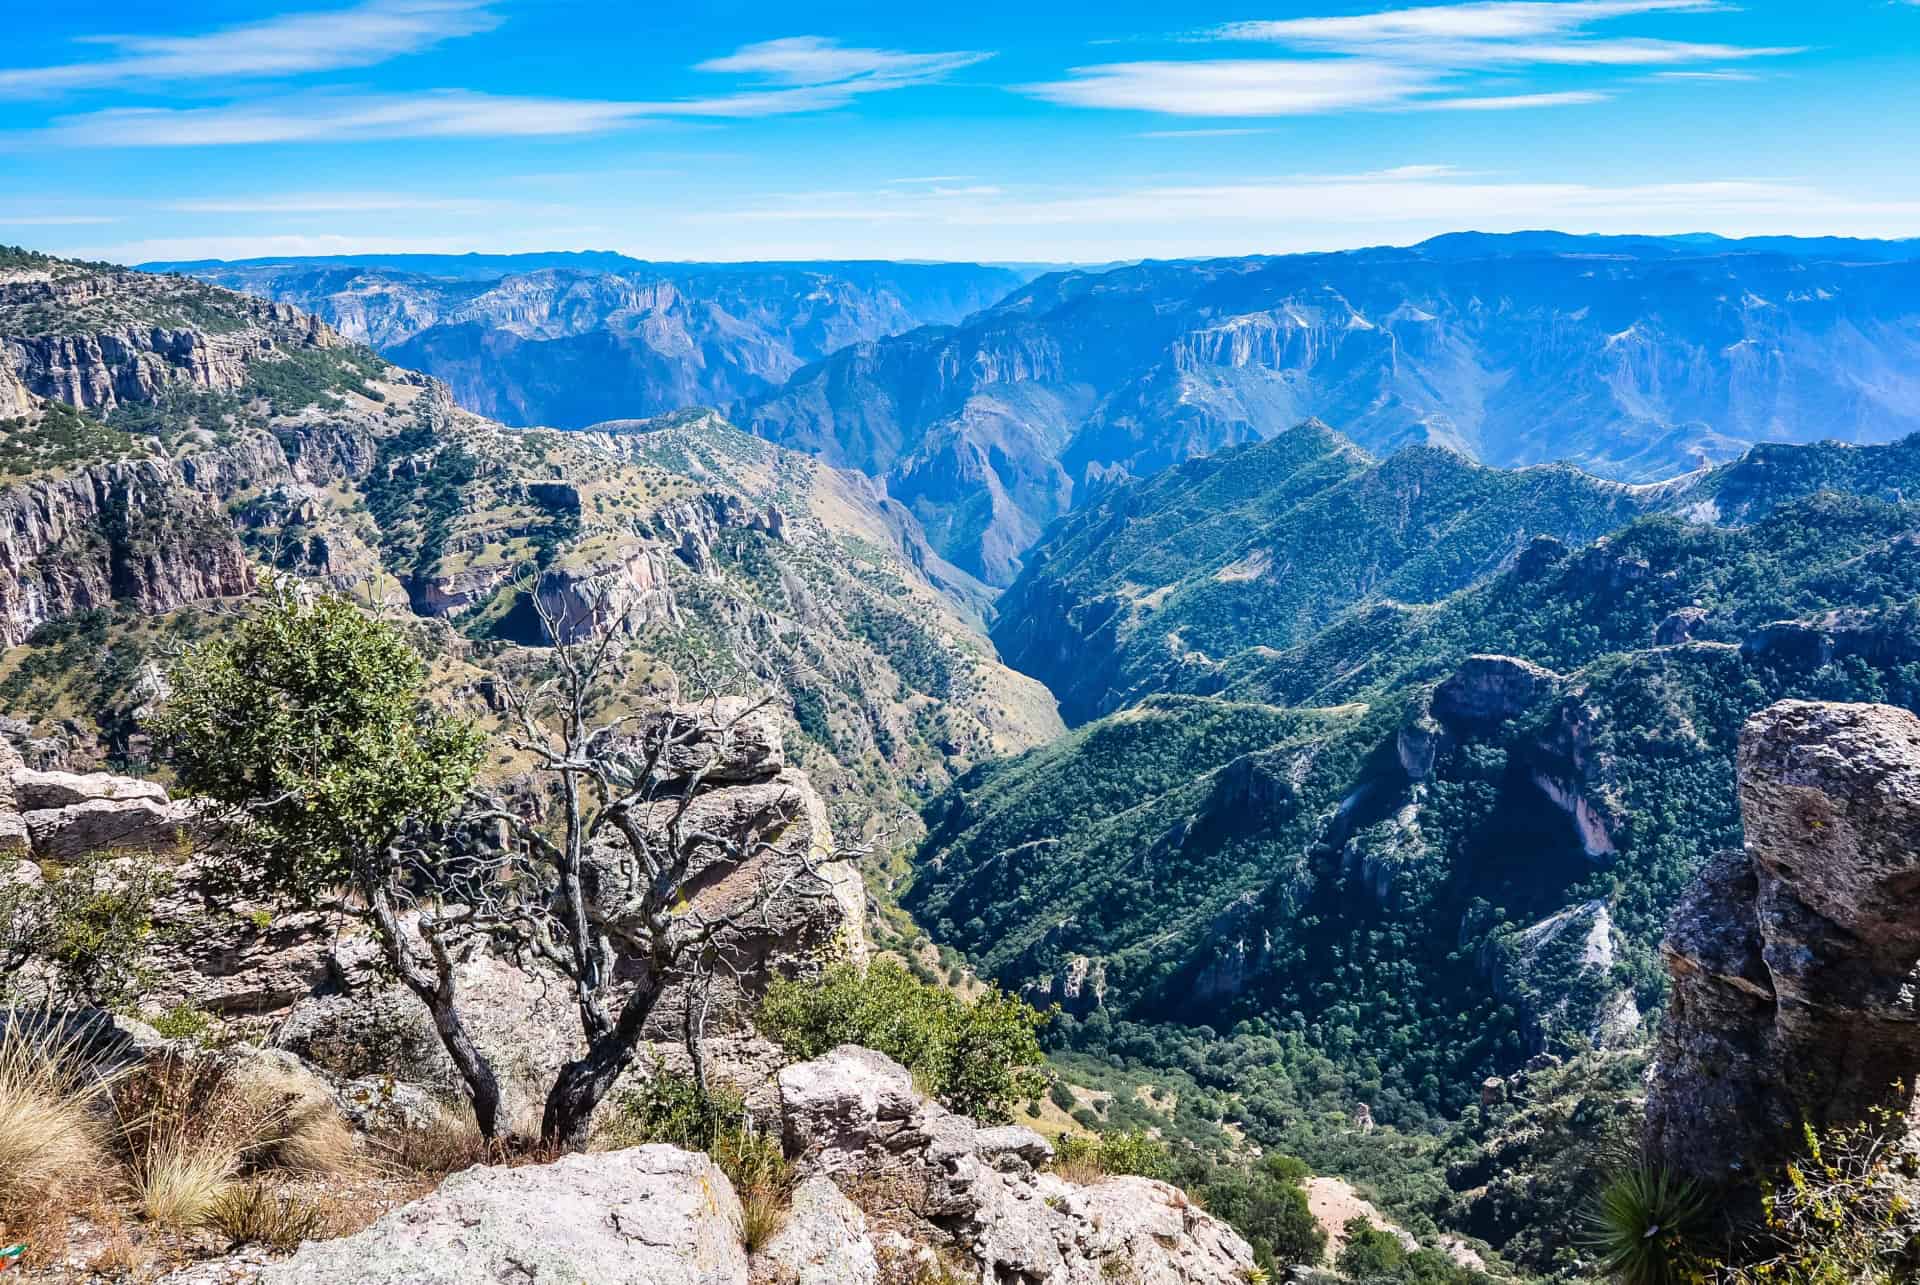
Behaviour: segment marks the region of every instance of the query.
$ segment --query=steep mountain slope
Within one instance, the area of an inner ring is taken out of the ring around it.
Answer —
[[[793,371],[850,343],[869,341],[928,324],[949,324],[991,304],[1027,280],[1031,273],[981,265],[861,262],[662,265],[600,252],[577,255],[469,256],[374,256],[364,260],[313,259],[144,265],[296,305],[395,361],[445,380],[462,406],[509,424],[575,428],[609,418],[652,414],[695,405],[723,405],[776,388]]]
[[[937,549],[993,584],[1008,584],[1043,527],[1113,478],[1139,475],[1320,417],[1375,454],[1426,441],[1500,467],[1564,460],[1600,477],[1646,482],[1734,456],[1753,442],[1804,441],[1816,433],[1855,442],[1885,441],[1920,428],[1920,264],[1898,244],[1769,241],[1763,254],[1737,243],[1530,234],[1516,238],[1462,236],[1408,249],[1136,265],[1107,272],[1050,274],[956,327],[932,327],[846,349],[805,370],[743,412],[753,432],[878,476],[921,517]]]
[[[1684,498],[1698,506],[1741,496],[1739,527],[1652,513],[1580,548],[1542,536],[1498,573],[1439,601],[1362,603],[1284,650],[1250,645],[1205,674],[1204,695],[1153,695],[1040,750],[974,770],[933,806],[907,905],[999,979],[1069,1004],[1077,1017],[1061,1038],[1083,1049],[1143,1057],[1190,1055],[1204,1065],[1266,1065],[1228,1083],[1258,1134],[1286,1136],[1322,1082],[1402,1126],[1466,1104],[1485,1075],[1506,1072],[1540,1048],[1631,1044],[1664,995],[1655,950],[1667,910],[1706,855],[1740,841],[1732,783],[1734,739],[1744,716],[1783,696],[1920,704],[1920,509],[1896,498],[1920,485],[1920,437],[1882,448],[1768,447],[1702,481]],[[1367,547],[1380,516],[1358,513],[1326,542]],[[1857,493],[1815,490],[1843,478]]]
[[[1676,512],[1693,521],[1739,526],[1824,487],[1899,502],[1920,472],[1915,438],[1880,448],[1758,446],[1736,462],[1655,484],[1612,484],[1559,465],[1496,471],[1435,447],[1407,447],[1377,462],[1322,425],[1309,422],[1258,445],[1232,448],[1115,489],[1056,524],[998,603],[994,640],[1014,665],[1050,684],[1073,722],[1115,710],[1150,691],[1214,691],[1246,652],[1285,652],[1360,603],[1377,606],[1376,620],[1461,589],[1520,558],[1546,556],[1531,544],[1542,536],[1581,545],[1641,513]]]
[[[1013,664],[1050,684],[1070,721],[1084,721],[1155,690],[1203,690],[1219,659],[1250,647],[1285,648],[1316,633],[1358,601],[1431,601],[1497,570],[1539,533],[1583,544],[1664,501],[1673,487],[1612,484],[1560,465],[1505,471],[1477,465],[1446,449],[1416,445],[1377,461],[1325,426],[1310,421],[1256,445],[1230,448],[1118,488],[1054,525],[1000,601],[994,639]]]
[[[532,593],[581,632],[614,613],[633,642],[618,702],[652,692],[771,687],[787,710],[800,760],[828,792],[867,808],[899,811],[968,763],[1046,740],[1060,725],[1044,689],[999,664],[967,605],[935,588],[923,566],[977,602],[981,589],[931,555],[911,517],[868,482],[740,433],[707,412],[588,434],[508,429],[458,408],[439,381],[394,367],[304,313],[190,281],[16,254],[0,265],[0,468],[0,639],[13,648],[0,663],[5,712],[81,755],[139,756],[141,706],[153,698],[157,671],[147,663],[173,636],[219,626],[203,605],[250,592],[257,566],[319,579],[415,620],[447,686],[487,699],[489,676],[538,674],[544,643]],[[164,628],[140,618],[170,612]]]

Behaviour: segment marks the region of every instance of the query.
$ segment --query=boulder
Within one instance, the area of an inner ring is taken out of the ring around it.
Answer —
[[[727,1178],[707,1157],[658,1144],[614,1152],[570,1155],[551,1164],[516,1168],[481,1166],[453,1175],[433,1194],[396,1209],[354,1236],[305,1244],[289,1259],[263,1271],[261,1285],[462,1285],[579,1285],[745,1285],[748,1278],[740,1204]]]
[[[25,812],[23,816],[34,856],[47,860],[70,860],[87,855],[136,852],[159,853],[178,851],[185,845],[194,813],[190,804],[167,802],[163,793],[160,797],[94,798],[64,806]]]
[[[754,1258],[753,1277],[757,1285],[878,1285],[880,1268],[864,1214],[827,1177],[815,1176],[800,1183],[793,1192],[785,1224]]]
[[[103,773],[80,774],[60,771],[38,771],[20,767],[11,773],[10,780],[17,806],[22,811],[64,808],[71,805],[99,800],[118,802],[141,800],[164,804],[169,800],[165,789],[155,782]]]
[[[1244,1285],[1254,1264],[1250,1248],[1231,1228],[1199,1209],[1178,1187],[1141,1177],[1111,1178],[1083,1187],[1036,1168],[1052,1156],[1047,1142],[1019,1125],[985,1129],[919,1095],[906,1068],[879,1053],[844,1045],[820,1059],[787,1067],[779,1074],[785,1146],[805,1175],[838,1175],[861,1195],[868,1216],[917,1245],[939,1247],[968,1259],[981,1280],[1073,1285],[1102,1285],[1118,1277],[1149,1285]]]
[[[1746,849],[1711,860],[1676,909],[1662,947],[1673,991],[1648,1089],[1645,1148],[1659,1163],[1711,1180],[1771,1163],[1799,1149],[1801,1124],[1845,1125],[1887,1110],[1898,1120],[1913,1111],[1920,1051],[1912,978],[1920,967],[1920,718],[1891,706],[1786,701],[1754,715],[1742,730],[1737,770]]]
[[[663,733],[670,742],[657,753],[664,779],[659,798],[639,810],[637,830],[649,841],[664,844],[675,825],[692,846],[680,892],[691,915],[717,920],[737,915],[740,921],[719,931],[711,943],[719,962],[696,983],[689,968],[665,980],[646,1031],[651,1039],[676,1039],[695,995],[708,1011],[708,1030],[721,1033],[743,1029],[768,981],[810,968],[824,955],[862,960],[865,954],[863,884],[851,863],[837,857],[824,803],[801,770],[786,767],[780,733],[767,711],[745,713],[736,701],[663,710],[660,720],[634,738],[633,759],[648,762]],[[636,982],[646,977],[647,908],[651,890],[624,837],[615,832],[589,850],[583,875],[589,919],[627,949],[621,976]],[[703,787],[689,802],[673,796],[698,774]]]
[[[376,945],[362,933],[331,943],[323,954],[325,981],[295,1005],[273,1035],[272,1043],[346,1080],[373,1081],[390,1078],[457,1099],[465,1089],[435,1030],[430,1014],[416,996],[383,974]],[[533,972],[499,956],[476,952],[455,965],[462,1016],[476,1045],[489,1057],[502,1088],[502,1118],[510,1128],[528,1134],[536,1130],[546,1095],[560,1066],[576,1055],[580,1029],[569,990],[557,974]]]

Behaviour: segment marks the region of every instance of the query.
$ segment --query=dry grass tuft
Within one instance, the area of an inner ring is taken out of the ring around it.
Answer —
[[[330,1233],[334,1219],[323,1200],[277,1190],[257,1181],[232,1185],[209,1205],[204,1222],[227,1237],[232,1248],[255,1244],[281,1251],[291,1251],[307,1240],[324,1238]]]
[[[203,1225],[213,1207],[229,1191],[240,1168],[239,1158],[232,1149],[209,1140],[175,1137],[158,1142],[137,1160],[132,1170],[132,1184],[142,1212],[150,1221],[184,1230]]]
[[[57,1205],[88,1189],[99,1178],[104,1158],[104,1131],[100,1108],[113,1088],[114,1076],[89,1063],[77,1034],[58,1027],[36,1026],[34,1020],[9,1011],[0,1016],[5,1025],[0,1034],[0,1209],[13,1213],[33,1205]]]
[[[759,1253],[783,1227],[788,1218],[790,1194],[782,1188],[757,1185],[746,1189],[741,1195],[743,1217],[741,1238],[744,1247],[749,1254]]]
[[[489,1148],[471,1115],[441,1106],[430,1121],[414,1123],[384,1133],[375,1139],[376,1146],[391,1166],[405,1173],[437,1178],[488,1162]]]

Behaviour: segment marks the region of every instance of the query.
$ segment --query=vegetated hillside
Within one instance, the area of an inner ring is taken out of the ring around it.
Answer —
[[[908,906],[991,975],[1070,1008],[1058,1038],[1082,1050],[1170,1063],[1236,1099],[1231,1109],[1257,1135],[1314,1153],[1311,1125],[1364,1100],[1379,1118],[1408,1128],[1463,1107],[1486,1075],[1509,1071],[1539,1049],[1632,1045],[1664,996],[1655,951],[1667,910],[1703,858],[1740,840],[1732,777],[1735,736],[1745,716],[1784,696],[1920,704],[1920,506],[1879,498],[1920,483],[1920,439],[1885,448],[1771,447],[1715,476],[1712,495],[1746,494],[1751,525],[1722,528],[1655,513],[1583,546],[1538,538],[1501,573],[1432,604],[1362,604],[1286,650],[1250,646],[1207,671],[1202,694],[1152,695],[1047,747],[972,771],[932,806]],[[1865,495],[1805,490],[1845,473]]]
[[[1670,487],[1613,484],[1560,465],[1507,471],[1477,465],[1444,448],[1414,445],[1377,461],[1324,425],[1309,421],[1256,445],[1230,448],[1120,487],[1054,525],[1000,601],[994,639],[1012,664],[1050,684],[1071,723],[1100,715],[1156,690],[1203,690],[1223,659],[1250,647],[1284,648],[1312,636],[1359,601],[1431,601],[1497,570],[1539,533],[1583,543],[1666,501]]]
[[[1806,447],[1758,446],[1736,462],[1657,484],[1631,486],[1603,481],[1560,465],[1501,471],[1476,465],[1438,447],[1407,447],[1377,462],[1324,426],[1309,422],[1258,445],[1232,448],[1120,487],[1056,524],[999,602],[993,637],[1011,663],[1051,685],[1071,723],[1110,712],[1151,691],[1215,691],[1249,652],[1286,651],[1362,603],[1375,609],[1362,619],[1389,619],[1467,585],[1513,562],[1540,535],[1579,545],[1639,514],[1672,511],[1696,521],[1732,525],[1754,521],[1784,502],[1827,488],[1899,501],[1920,474],[1920,438],[1863,450],[1829,442]],[[1331,655],[1323,645],[1306,668],[1316,686],[1340,675],[1342,663],[1379,661],[1362,647]]]
[[[1801,441],[1814,432],[1856,442],[1886,441],[1920,428],[1920,268],[1906,243],[1730,242],[1529,234],[1512,238],[1465,235],[1404,249],[1135,265],[1044,276],[967,321],[852,346],[804,370],[744,411],[743,427],[886,479],[891,493],[913,507],[943,555],[993,583],[1008,584],[1047,524],[1117,477],[1138,476],[1320,417],[1375,455],[1424,441],[1500,467],[1563,461],[1601,477],[1647,482],[1734,457],[1754,442]]]
[[[400,364],[442,378],[460,405],[507,424],[577,428],[611,418],[644,416],[698,405],[721,406],[771,390],[797,369],[851,343],[874,340],[925,324],[950,324],[992,304],[1028,279],[1031,272],[982,265],[851,262],[727,264],[658,264],[607,253],[495,256],[382,256],[146,265],[299,306]]]
[[[393,366],[304,313],[192,281],[15,254],[0,264],[0,522],[9,535],[0,564],[0,699],[56,757],[138,759],[143,712],[159,691],[154,658],[178,632],[220,627],[206,605],[248,593],[263,566],[324,582],[414,621],[448,691],[498,703],[488,677],[537,675],[545,659],[533,588],[580,633],[593,626],[596,591],[606,585],[632,639],[616,703],[659,692],[773,689],[789,719],[794,754],[826,792],[864,810],[902,811],[971,762],[1039,743],[1060,729],[1051,699],[1039,685],[1000,666],[973,613],[985,591],[931,554],[911,517],[867,481],[740,433],[710,413],[685,414],[592,434],[507,429],[457,408],[440,382]]]

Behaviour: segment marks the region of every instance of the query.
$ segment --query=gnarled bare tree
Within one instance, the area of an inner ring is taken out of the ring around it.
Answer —
[[[654,1012],[676,973],[738,969],[725,950],[724,934],[750,923],[783,898],[832,897],[832,886],[817,866],[844,854],[785,853],[780,875],[719,908],[697,893],[778,848],[778,841],[798,819],[799,797],[775,797],[759,810],[716,817],[700,805],[719,777],[734,776],[768,755],[767,695],[745,700],[711,696],[692,706],[669,705],[597,718],[603,686],[621,664],[630,618],[611,585],[597,586],[585,604],[571,611],[540,591],[536,580],[533,602],[552,645],[552,674],[531,690],[501,684],[511,746],[534,759],[535,772],[549,780],[557,814],[546,819],[491,792],[473,789],[466,820],[495,826],[496,841],[469,850],[471,901],[445,921],[508,943],[569,979],[581,1022],[585,1052],[562,1068],[544,1104],[541,1141],[566,1151],[585,1147],[594,1111],[637,1052]],[[684,1026],[698,1066],[697,1022]]]

